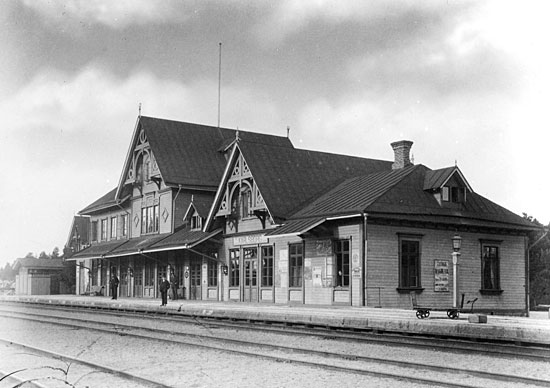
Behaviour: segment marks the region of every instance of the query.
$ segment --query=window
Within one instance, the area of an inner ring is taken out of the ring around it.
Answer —
[[[200,230],[202,227],[202,218],[197,214],[199,213],[195,213],[191,218],[191,229],[196,230]]]
[[[441,191],[442,201],[456,203],[461,203],[465,202],[466,196],[466,189],[463,187],[459,187],[451,186],[453,187],[444,186]]]
[[[116,239],[117,235],[117,217],[113,217],[111,218],[110,227],[110,238],[112,239]]]
[[[107,240],[107,219],[102,219],[101,222],[101,241],[103,241]]]
[[[340,240],[334,242],[334,251],[336,262],[336,287],[349,287],[350,277],[350,244],[349,240]]]
[[[231,249],[229,252],[230,266],[229,270],[230,272],[229,287],[239,287],[240,283],[240,272],[239,265],[240,257],[240,253],[239,249]]]
[[[262,259],[261,278],[261,287],[273,287],[273,246],[265,246],[261,248]]]
[[[144,234],[158,232],[159,228],[159,205],[153,205],[155,206],[150,206],[142,208],[142,228],[141,233]]]
[[[128,214],[126,214],[121,217],[121,224],[122,222],[121,229],[121,233],[123,237],[129,236],[128,235]]]
[[[98,241],[98,221],[92,221],[91,232],[91,241],[96,242],[94,241]]]
[[[443,187],[442,188],[442,201],[444,201],[448,202],[449,200],[449,187],[445,186]]]
[[[245,186],[241,193],[242,208],[241,209],[241,218],[245,218],[250,216],[252,207],[252,193],[250,188],[246,184]]]
[[[208,286],[211,287],[216,287],[218,284],[218,262],[213,260],[209,260],[208,265]],[[217,258],[217,253],[212,253],[214,254],[210,255]]]
[[[144,286],[149,287],[153,287],[154,285],[154,264],[150,263],[146,263],[145,266],[145,279]]]
[[[303,246],[300,242],[300,244],[293,244],[289,245],[289,287],[302,287],[303,269]]]
[[[399,254],[400,258],[400,281],[399,288],[421,288],[420,279],[420,239],[410,239],[405,237],[400,240],[400,250]]]
[[[482,244],[482,260],[481,264],[482,274],[482,290],[486,290],[495,291],[500,290],[499,261],[499,247],[495,245]]]

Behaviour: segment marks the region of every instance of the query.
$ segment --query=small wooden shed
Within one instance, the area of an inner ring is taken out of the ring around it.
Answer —
[[[16,295],[42,295],[59,294],[59,279],[64,267],[63,259],[47,259],[25,258],[19,258],[13,267],[16,272],[16,280],[15,291]]]

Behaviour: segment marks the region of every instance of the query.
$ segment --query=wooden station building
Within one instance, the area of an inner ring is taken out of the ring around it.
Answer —
[[[258,303],[365,306],[391,308],[411,308],[410,293],[416,293],[421,304],[443,309],[450,307],[463,295],[468,301],[477,298],[475,308],[480,311],[521,314],[528,310],[528,273],[526,236],[533,228],[528,221],[476,193],[457,166],[433,170],[423,165],[414,165],[409,158],[412,141],[392,142],[393,160],[379,160],[298,149],[294,147],[289,138],[140,116],[137,121],[118,186],[82,210],[78,215],[89,220],[89,243],[71,256],[77,263],[78,293],[82,294],[94,287],[107,287],[112,272],[120,278],[119,297],[157,298],[160,277],[177,280],[179,297],[187,299]],[[460,251],[453,251],[453,238],[460,243]]]

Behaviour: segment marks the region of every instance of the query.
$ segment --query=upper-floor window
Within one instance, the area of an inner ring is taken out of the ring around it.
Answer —
[[[441,193],[442,201],[456,203],[461,203],[465,201],[466,197],[466,188],[462,187],[450,186],[443,186]]]
[[[94,242],[98,241],[98,222],[96,221],[92,221],[91,232],[91,241]]]
[[[416,238],[413,236],[402,236],[399,240],[399,288],[421,288],[420,273],[420,261],[421,257],[420,246],[420,238]]]
[[[108,227],[107,222],[107,218],[101,220],[101,241],[103,241],[107,240],[107,229]]]
[[[334,251],[336,262],[336,287],[349,287],[350,281],[350,240],[339,240],[334,242]]]
[[[124,237],[128,236],[128,214],[124,214],[126,215],[121,216],[121,235]]]
[[[110,238],[112,239],[116,239],[117,235],[117,217],[111,217],[110,228]]]
[[[197,214],[199,213],[195,213],[191,218],[191,229],[196,230],[200,230],[202,227],[202,218]]]
[[[158,232],[159,228],[159,205],[155,205],[142,208],[142,226],[141,233],[144,234]]]
[[[302,287],[303,271],[303,244],[299,243],[300,244],[293,244],[289,245],[289,287]]]
[[[487,243],[482,243],[482,255],[481,259],[482,281],[482,290],[491,291],[489,290],[495,291],[500,290],[500,273],[499,269],[500,265],[499,248],[497,244],[491,242]]]

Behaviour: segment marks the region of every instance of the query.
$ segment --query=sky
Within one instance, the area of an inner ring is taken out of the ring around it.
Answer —
[[[550,24],[547,19],[550,3],[543,1],[347,1],[343,0],[257,1],[215,0],[73,0],[2,0],[0,6],[0,207],[4,220],[0,225],[0,267],[31,252],[37,255],[65,245],[74,214],[117,186],[141,104],[142,115],[216,126],[218,119],[218,84],[221,91],[220,123],[224,127],[286,136],[288,126],[295,147],[392,161],[391,141],[412,140],[414,162],[434,169],[458,165],[474,191],[520,215],[525,212],[545,224],[550,223],[548,156],[550,81]]]

